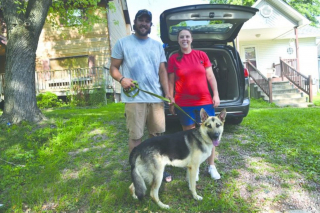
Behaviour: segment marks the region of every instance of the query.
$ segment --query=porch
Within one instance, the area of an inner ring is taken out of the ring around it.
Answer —
[[[112,94],[116,96],[116,93],[120,93],[120,89],[116,86],[115,82],[109,73],[108,69],[101,67],[92,67],[88,68],[79,68],[62,70],[42,71],[35,71],[35,82],[36,94],[48,92],[52,92],[58,96],[67,96],[72,91],[78,88],[90,90],[97,88],[104,88],[107,95],[108,94]],[[0,74],[0,93],[1,99],[4,99],[4,87],[5,83],[4,78],[4,74]]]
[[[280,58],[280,64],[273,64],[272,72],[270,72],[265,76],[249,61],[246,62],[246,66],[248,70],[251,79],[250,84],[250,93],[251,97],[262,98],[270,103],[274,103],[279,106],[286,106],[290,105],[293,106],[306,107],[312,104],[312,75],[306,76],[302,74],[296,70],[297,64],[296,59],[284,59]]]

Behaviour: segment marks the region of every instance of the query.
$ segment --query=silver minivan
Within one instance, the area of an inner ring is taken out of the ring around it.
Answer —
[[[167,59],[174,53],[178,51],[179,46],[177,40],[177,33],[182,29],[186,28],[191,30],[193,37],[192,48],[206,52],[211,62],[214,73],[217,80],[219,94],[221,102],[220,106],[216,109],[216,113],[220,113],[223,108],[227,108],[227,122],[233,124],[240,124],[247,115],[249,110],[250,101],[248,95],[249,73],[244,67],[236,47],[235,40],[241,28],[245,22],[255,15],[258,9],[244,6],[215,4],[203,4],[199,5],[195,5],[179,7],[166,10],[160,15],[160,29],[161,39],[164,44],[164,46]],[[176,115],[171,115],[166,106],[166,117],[168,122],[171,119],[176,119]]]

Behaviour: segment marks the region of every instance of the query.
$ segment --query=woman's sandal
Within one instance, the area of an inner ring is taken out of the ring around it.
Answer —
[[[165,171],[164,170],[163,177],[163,182],[169,183],[170,182],[173,180],[173,176],[169,173]]]

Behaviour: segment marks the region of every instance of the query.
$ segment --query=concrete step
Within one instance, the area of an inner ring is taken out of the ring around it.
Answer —
[[[278,90],[283,89],[292,89],[295,87],[289,83],[281,84],[280,84],[276,83],[278,84],[274,83],[272,85],[272,89]]]
[[[283,107],[287,106],[298,107],[307,107],[314,104],[310,103],[309,102],[308,104],[306,95],[289,83],[289,81],[284,81],[286,82],[272,82],[273,102],[274,103],[278,106]],[[253,97],[259,98],[263,98],[265,101],[269,101],[269,99],[267,95],[256,85],[251,85],[254,87],[251,87]]]
[[[303,103],[307,103],[306,101],[306,97],[303,97],[299,98],[287,98],[277,99],[273,99],[273,102],[278,105],[279,104],[290,104]]]
[[[274,103],[278,106],[283,107],[289,106],[293,107],[306,108],[313,106],[315,105],[312,103],[307,102],[303,103],[287,103],[281,102],[283,103]]]
[[[307,102],[306,98],[307,99],[306,97],[302,97],[298,98],[299,97],[291,98],[282,98],[274,97],[272,98],[273,102],[282,103],[280,102],[293,103],[305,103]],[[270,101],[269,100],[268,96],[264,95],[262,95],[261,98],[266,101]]]
[[[294,98],[292,99],[296,98],[300,98],[304,96],[303,95],[302,93],[283,93],[279,94],[274,94],[272,95],[273,99],[281,99],[292,98],[290,99]]]
[[[292,89],[273,89],[272,92],[273,94],[277,94],[290,93],[299,93],[301,92],[297,89],[293,88],[294,89],[290,88]]]

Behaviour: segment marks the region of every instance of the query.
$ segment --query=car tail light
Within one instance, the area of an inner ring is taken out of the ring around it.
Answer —
[[[244,76],[245,78],[249,77],[249,73],[247,68],[244,68]]]

